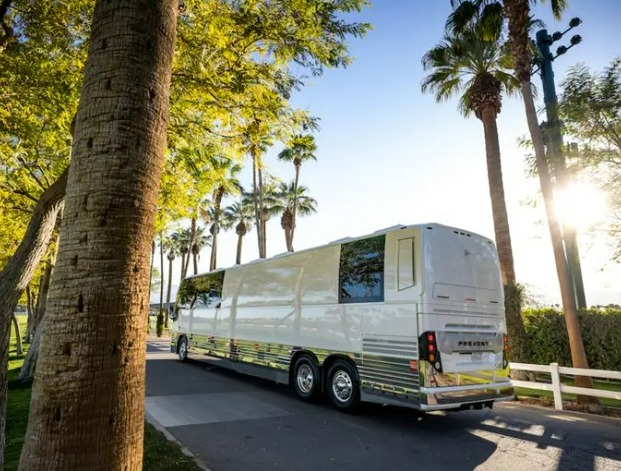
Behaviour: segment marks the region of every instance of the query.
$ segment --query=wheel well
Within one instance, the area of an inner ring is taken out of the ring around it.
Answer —
[[[349,357],[343,354],[334,354],[327,357],[323,364],[323,384],[327,384],[328,381],[327,374],[330,368],[336,361],[341,360],[345,361],[351,365],[356,375],[356,380],[359,381],[359,374],[357,366],[353,360]]]
[[[289,384],[292,384],[294,372],[294,368],[296,363],[300,357],[304,356],[308,356],[314,361],[320,372],[321,372],[322,368],[316,356],[312,351],[306,350],[298,350],[292,355],[289,370]]]

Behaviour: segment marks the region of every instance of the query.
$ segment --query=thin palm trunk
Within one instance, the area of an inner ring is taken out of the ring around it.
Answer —
[[[178,2],[174,0],[147,2],[139,0],[98,0],[95,5],[84,83],[75,128],[75,136],[57,264],[52,278],[39,360],[33,387],[28,426],[20,460],[19,471],[111,470],[142,471],[145,381],[145,319],[148,308],[149,252],[154,233],[155,211],[165,151],[171,69]]]
[[[262,237],[261,214],[260,198],[261,192],[259,185],[258,172],[259,174],[258,163],[258,156],[254,147],[250,149],[253,165],[253,201],[255,212],[255,222],[257,230],[259,257],[264,258],[262,250]]]
[[[158,315],[163,312],[163,308],[164,278],[164,255],[163,238],[163,234],[164,233],[160,232],[160,278],[160,283],[159,304],[159,308]]]
[[[496,112],[493,108],[488,106],[481,111],[481,118],[484,128],[488,178],[495,235],[501,270],[503,284],[512,283],[516,280],[510,232],[504,190],[498,133],[496,118]]]
[[[213,222],[212,231],[212,241],[210,262],[210,266],[209,270],[212,271],[216,269],[217,263],[217,242],[218,238],[221,207],[222,199],[224,195],[224,187],[219,187],[215,198],[214,205],[214,212],[215,218]]]
[[[527,81],[522,83],[521,88],[525,106],[528,125],[534,146],[537,170],[546,211],[549,230],[552,243],[556,269],[558,277],[568,334],[573,366],[577,368],[588,368],[588,364],[578,319],[575,295],[567,261],[565,255],[562,234],[558,218],[555,212],[553,201],[553,190],[545,154],[544,144],[538,122],[532,92],[531,82]],[[576,386],[592,388],[592,378],[576,376]]]
[[[508,217],[505,200],[500,149],[498,134],[496,109],[492,106],[483,106],[480,112],[484,129],[489,188],[491,201],[495,235],[503,285],[505,289],[505,308],[508,336],[510,344],[510,353],[512,361],[529,361],[529,344],[522,316],[520,297],[517,291],[511,240]]]
[[[299,163],[295,165],[295,172],[294,193],[292,225],[288,237],[288,241],[287,245],[288,251],[293,252],[293,240],[297,219],[297,200],[299,181],[300,167]]]
[[[168,269],[168,280],[167,289],[166,302],[167,306],[170,306],[171,298],[172,279],[173,271],[173,265],[174,257],[169,256],[168,259],[169,264]],[[168,328],[168,309],[165,315],[165,327]]]
[[[12,317],[12,322],[14,329],[16,341],[16,352],[17,356],[21,357],[23,354],[23,349],[21,331],[19,324],[15,315],[15,313]]]
[[[237,247],[236,258],[236,263],[237,265],[241,264],[242,246],[243,239],[243,235],[238,235]]]

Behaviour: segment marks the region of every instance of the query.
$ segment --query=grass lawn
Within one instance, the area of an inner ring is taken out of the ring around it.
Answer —
[[[27,425],[31,391],[31,384],[20,384],[16,379],[25,357],[17,357],[15,338],[12,330],[9,351],[9,370],[8,374],[9,386],[7,406],[7,420],[5,458],[5,466],[4,471],[16,471],[23,443]],[[182,453],[178,446],[174,443],[169,441],[164,435],[149,424],[145,422],[145,432],[143,470],[148,471],[200,471],[201,469],[191,458]],[[23,336],[25,332],[26,316],[17,316]],[[24,356],[28,345],[24,345]]]

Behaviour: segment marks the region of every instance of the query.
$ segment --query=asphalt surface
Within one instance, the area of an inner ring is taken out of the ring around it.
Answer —
[[[169,353],[167,343],[150,341],[148,349],[146,410],[149,420],[154,421],[188,449],[211,471],[253,471],[276,470],[299,471],[348,470],[519,471],[621,471],[621,420],[526,406],[515,403],[503,403],[490,410],[421,414],[413,410],[366,404],[356,416],[339,413],[327,403],[309,404],[299,401],[289,388],[196,362],[182,363]]]

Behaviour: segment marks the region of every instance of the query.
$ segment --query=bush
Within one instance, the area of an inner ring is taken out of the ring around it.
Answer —
[[[161,337],[163,335],[164,327],[164,316],[162,312],[161,312],[157,315],[156,326],[156,333],[157,337]]]
[[[621,310],[604,310],[590,309],[579,312],[579,320],[589,368],[621,371]],[[535,364],[547,364],[555,362],[562,366],[572,366],[571,354],[565,320],[562,312],[552,309],[525,310],[526,331],[531,343],[531,362]]]

